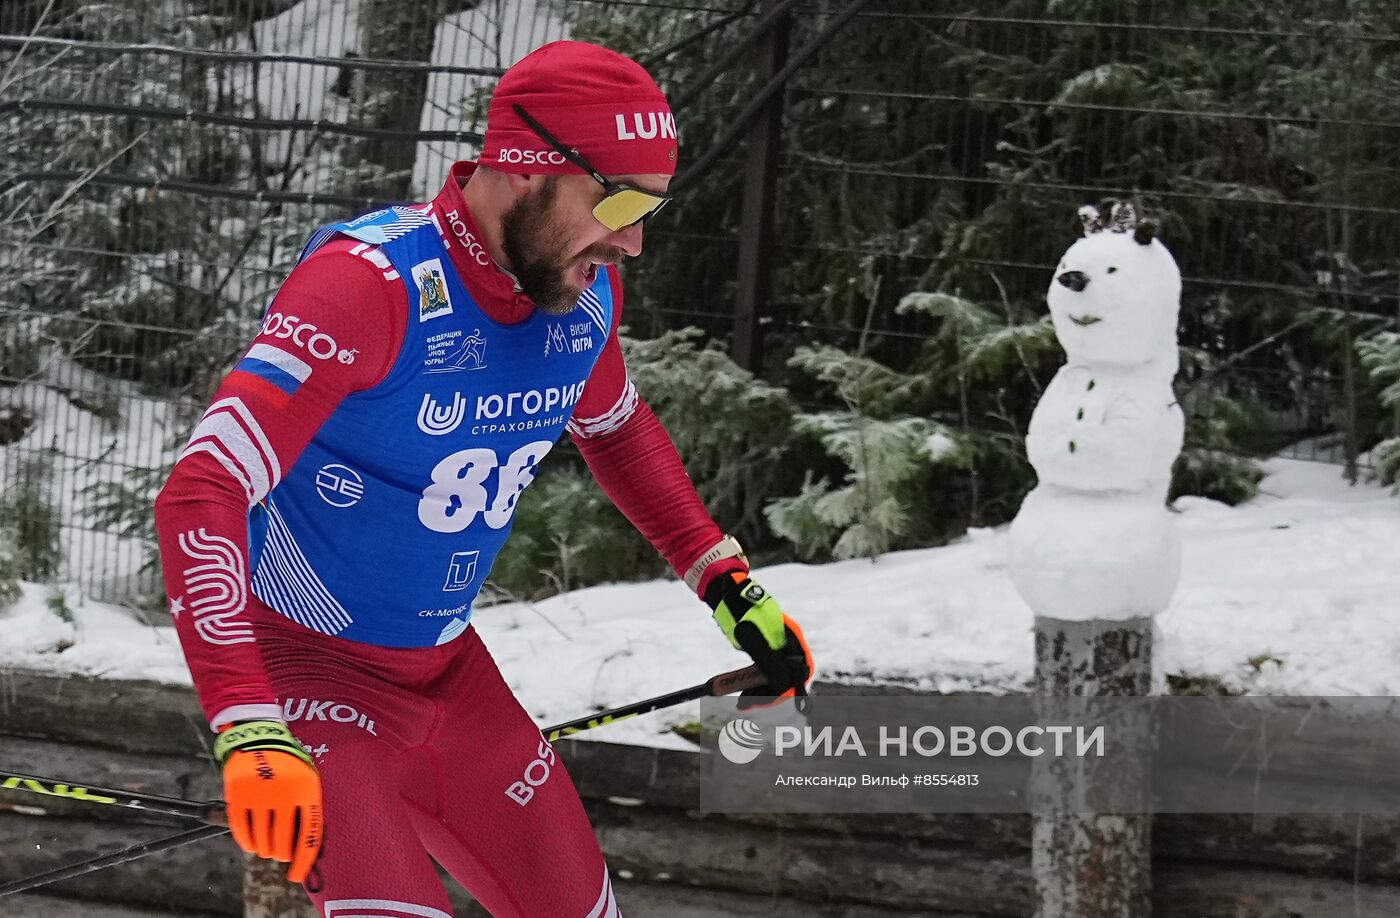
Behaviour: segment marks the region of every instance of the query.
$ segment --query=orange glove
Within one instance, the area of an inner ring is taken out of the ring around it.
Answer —
[[[287,880],[300,884],[306,879],[321,848],[324,834],[321,781],[312,759],[283,723],[272,721],[245,721],[223,729],[213,746],[216,760],[222,767],[229,826],[234,841],[247,853],[291,864]]]

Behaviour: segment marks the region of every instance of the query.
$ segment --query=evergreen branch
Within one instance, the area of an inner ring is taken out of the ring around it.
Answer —
[[[832,167],[844,171],[852,169],[875,169],[890,170],[902,167],[912,167],[927,156],[946,149],[946,144],[935,141],[918,147],[907,153],[893,159],[857,161],[846,157],[801,149],[789,151],[788,157],[794,161]]]
[[[1013,344],[1022,366],[1028,378],[1035,390],[1038,400],[1043,394],[1043,390],[1031,369],[1019,339],[1013,336]],[[1007,328],[1010,329],[1015,327],[1011,304],[1004,285],[995,271],[988,271],[989,275],[993,281],[999,292],[1007,318]]]
[[[262,227],[260,223],[255,223],[237,253],[226,267],[223,276],[216,285],[209,297],[211,303],[217,302],[237,271],[242,265],[253,245],[262,234]],[[322,132],[316,131],[308,139],[301,160],[293,167],[291,161],[293,144],[289,141],[287,148],[287,159],[281,172],[280,193],[286,193],[292,180],[304,167],[312,152],[323,137]],[[278,205],[270,203],[264,210],[263,219],[270,217]]]
[[[1241,350],[1236,352],[1216,366],[1204,372],[1184,388],[1178,400],[1183,401],[1195,392],[1201,384],[1229,368],[1253,353],[1269,345],[1311,321],[1311,315],[1304,315],[1280,330]]]
[[[106,160],[78,175],[55,201],[51,203],[26,242],[32,242],[55,224],[64,205],[94,178],[104,172],[114,162],[142,142],[148,135],[150,131],[144,131],[129,143],[109,156]]]
[[[638,61],[644,68],[649,69],[671,55],[699,41],[705,37],[734,22],[751,14],[755,0],[748,0],[741,8],[690,34],[683,37],[669,45],[650,53]]]

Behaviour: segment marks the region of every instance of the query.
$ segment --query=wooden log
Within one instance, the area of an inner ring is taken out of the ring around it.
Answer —
[[[1235,867],[1177,863],[1158,866],[1154,879],[1153,918],[1343,918],[1393,918],[1400,913],[1400,891],[1392,886],[1376,886],[1331,878],[1320,878]]]
[[[673,882],[700,887],[730,890],[812,902],[840,902],[936,913],[968,913],[1022,918],[1031,912],[1033,893],[1028,855],[969,857],[962,847],[926,845],[899,839],[863,839],[762,829],[738,824],[720,817],[592,802],[587,807],[613,870],[628,870],[644,882],[664,873]]]
[[[647,806],[689,808],[697,807],[702,755],[698,752],[631,746],[594,740],[562,739],[554,744],[580,794],[595,799],[615,797],[644,802]]]
[[[767,861],[774,847],[746,847],[744,839],[725,832],[713,836],[703,824],[699,833],[673,810],[671,820],[630,820],[626,826],[611,827],[610,813],[595,808],[594,813],[614,868],[632,874],[631,882],[619,879],[618,895],[631,916],[679,918],[689,913],[664,911],[664,903],[674,901],[692,910],[714,902],[713,916],[767,914],[756,906],[769,903],[775,916],[800,915],[875,918],[898,914],[953,916],[1023,916],[1029,912],[1031,892],[1028,867],[1022,862],[1024,905],[1008,908],[1004,897],[963,909],[947,908],[949,895],[922,900],[908,894],[904,907],[855,905],[832,891],[841,885],[841,871],[882,871],[880,882],[889,882],[901,869],[884,871],[869,855],[907,861],[889,846],[873,852],[849,840],[829,840],[830,846],[823,854],[787,835],[774,842],[784,850],[795,844],[794,856],[811,870],[836,873],[822,884],[793,894],[782,891],[795,878],[767,875]],[[1345,914],[1354,918],[1387,918],[1400,913],[1400,890],[1339,879],[1216,865],[1158,862],[1153,915],[1161,918],[1308,918]],[[241,856],[225,841],[193,846],[161,855],[159,862],[140,862],[62,885],[63,893],[88,901],[124,902],[131,907],[228,915],[237,914]],[[62,857],[76,859],[130,843],[134,836],[118,834],[113,824],[98,826],[77,844],[78,828],[56,819],[30,819],[18,830],[13,817],[0,817],[0,848],[10,855],[2,865],[5,880],[54,865],[47,853],[62,845]],[[748,892],[691,886],[713,870],[724,872],[746,863]],[[925,862],[919,882],[924,889],[962,884],[960,863],[942,869]],[[716,859],[707,858],[698,872],[681,870],[692,862],[692,849],[675,841],[687,837],[716,848],[738,845]],[[451,897],[460,918],[482,916],[460,892]],[[44,856],[28,858],[24,849],[43,844]],[[636,904],[647,908],[631,908],[633,888],[639,891]]]
[[[747,915],[747,904],[767,902],[796,914],[857,916],[893,914],[1026,916],[1033,909],[1029,817],[1013,815],[844,816],[775,814],[700,817],[686,810],[694,805],[698,755],[569,739],[558,744],[598,829],[611,863],[634,878],[618,890],[636,886],[644,903],[676,901],[677,912],[628,910],[632,916],[655,914],[676,918],[713,900],[719,914]],[[1350,878],[1400,885],[1400,816],[1217,816],[1163,815],[1155,826],[1156,914],[1185,918],[1279,918],[1290,907],[1294,916],[1349,914],[1354,891],[1363,916],[1400,914],[1394,886],[1352,885]],[[66,737],[60,740],[0,735],[0,765],[18,769],[16,760],[42,766],[31,770],[194,798],[219,796],[219,779],[205,753],[208,734],[188,688],[9,672],[0,679],[0,732]],[[0,882],[162,835],[163,827],[128,824],[99,806],[0,792]],[[64,892],[152,908],[196,908],[233,915],[240,906],[241,855],[227,839],[184,848],[63,885]],[[37,804],[65,817],[22,817],[2,808]],[[458,890],[451,896],[459,916],[481,916]],[[124,752],[113,748],[113,710],[121,710],[119,747],[152,751]],[[1356,744],[1333,754],[1368,753]]]
[[[191,688],[130,680],[106,680],[82,675],[60,676],[50,673],[0,668],[0,734],[58,739],[122,751],[212,757],[212,735]]]
[[[1153,864],[1235,865],[1384,884],[1400,884],[1400,817],[1390,814],[1161,814],[1153,817]],[[900,838],[909,843],[960,845],[972,855],[989,852],[1006,855],[1028,851],[1031,837],[1031,816],[1012,814],[908,814],[895,819],[879,814],[728,814],[726,820],[791,832],[840,836],[858,844],[867,838]]]
[[[26,893],[6,898],[4,918],[156,918],[149,909],[92,901]],[[161,913],[160,918],[215,918],[210,912],[197,912],[186,909],[176,913]]]
[[[1374,883],[1400,884],[1400,818],[1392,814],[1161,814],[1153,820],[1154,864],[1236,865]]]
[[[241,855],[226,837],[174,849],[47,887],[43,891],[64,896],[173,910],[198,904],[199,909],[230,915],[241,901]],[[0,861],[0,882],[8,882],[113,852],[141,841],[149,841],[174,833],[172,829],[146,825],[134,826],[111,822],[91,822],[59,817],[28,817],[0,813],[0,850],[6,854]]]
[[[613,884],[619,900],[629,918],[906,918],[912,914],[928,914],[840,904],[825,905],[760,896],[693,889],[672,884],[641,884],[618,877]],[[25,894],[6,900],[4,918],[157,918],[149,909],[59,897]],[[479,906],[458,903],[453,897],[457,918],[490,918]],[[210,912],[186,910],[162,914],[158,918],[215,918]],[[983,918],[977,915],[947,913],[938,918]]]
[[[1178,870],[1159,871],[1153,915],[1157,918],[1290,918],[1343,915],[1353,918],[1388,918],[1400,910],[1393,890],[1343,882],[1282,877],[1268,872],[1244,873],[1213,868]],[[986,913],[934,913],[927,910],[903,911],[843,904],[824,904],[685,887],[667,883],[646,884],[619,878],[614,882],[619,901],[630,918],[903,918],[913,915],[942,918],[986,918]],[[133,907],[85,900],[26,894],[5,900],[5,918],[156,918],[148,907]],[[453,897],[457,918],[487,918],[485,911]],[[217,914],[185,906],[160,918],[213,918]]]
[[[690,888],[668,883],[644,884],[620,878],[613,883],[618,900],[627,918],[901,918],[913,915],[930,915],[926,910],[905,911],[840,903],[820,903],[795,899]],[[977,913],[942,913],[937,918],[985,918]]]
[[[1370,882],[1400,883],[1400,817],[1392,814],[1211,815],[1167,814],[1155,817],[1154,838],[1157,859],[1241,863],[1264,868],[1302,871]],[[39,774],[196,799],[217,799],[222,793],[220,780],[210,761],[177,756],[123,753],[47,740],[0,737],[0,766],[29,769]],[[1024,854],[1029,848],[1030,816],[1012,814],[909,814],[896,819],[877,814],[730,814],[725,820],[762,829],[835,836],[855,841],[871,838],[960,846],[972,853]],[[567,739],[557,744],[583,796],[588,800],[643,800],[648,807],[683,807],[694,803],[695,754]],[[0,790],[0,809],[18,807],[28,813],[36,809],[84,820],[146,821],[174,827],[179,821],[91,804]]]
[[[305,891],[298,885],[291,884],[286,878],[287,865],[274,861],[243,855],[243,918],[318,918],[317,913]]]
[[[191,690],[187,687],[0,668],[0,734],[52,739],[132,752],[209,757],[210,735]],[[694,806],[696,760],[683,751],[631,748],[625,769],[618,770],[616,756],[602,751],[615,745],[591,740],[560,743],[560,750],[581,785],[587,785],[595,796],[631,796],[659,806]],[[1292,758],[1312,776],[1329,768],[1359,774],[1376,771],[1376,763],[1400,760],[1400,731],[1370,731],[1328,721],[1326,729],[1311,728],[1305,736],[1292,740]],[[822,684],[825,694],[921,694],[911,689],[889,686],[857,687]],[[1203,732],[1204,742],[1222,744],[1240,739],[1231,737],[1231,721],[1223,717]],[[0,764],[7,760],[0,744]],[[1055,648],[1053,644],[1041,648],[1047,653]],[[1277,774],[1277,758],[1271,762]]]

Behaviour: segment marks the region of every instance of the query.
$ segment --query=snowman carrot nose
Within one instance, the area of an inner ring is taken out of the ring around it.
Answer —
[[[1065,287],[1077,292],[1083,291],[1089,282],[1089,278],[1082,272],[1078,271],[1067,271],[1060,274],[1056,277],[1057,282]]]

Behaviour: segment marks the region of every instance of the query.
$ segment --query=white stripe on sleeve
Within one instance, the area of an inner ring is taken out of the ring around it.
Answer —
[[[253,345],[246,357],[262,361],[277,367],[303,383],[308,379],[312,372],[311,366],[296,356],[279,348],[263,343]]]

